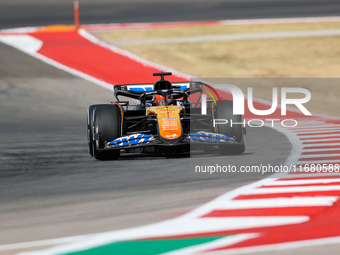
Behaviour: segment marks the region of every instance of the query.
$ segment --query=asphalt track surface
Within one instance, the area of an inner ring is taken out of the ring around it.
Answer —
[[[191,159],[186,155],[167,158],[151,156],[143,157],[138,155],[126,156],[117,161],[99,162],[87,154],[86,129],[86,109],[90,104],[110,102],[113,95],[106,90],[47,65],[10,47],[0,44],[0,104],[1,108],[0,131],[0,226],[0,244],[37,240],[105,231],[141,225],[178,216],[223,193],[244,184],[265,177],[261,174],[211,174],[195,173],[192,166],[206,163],[231,165],[282,164],[290,153],[290,144],[285,136],[273,130],[265,128],[248,130],[246,154],[239,156],[221,157],[214,154],[207,155],[195,153]]]
[[[233,165],[282,164],[290,153],[290,143],[281,133],[265,128],[248,130],[246,153],[242,156],[220,157],[216,155],[194,154],[190,160],[186,155],[169,158],[152,156],[142,157],[138,155],[126,156],[117,161],[101,162],[95,160],[87,154],[86,133],[85,125],[87,107],[92,104],[112,101],[112,94],[97,86],[49,66],[10,47],[0,44],[0,105],[1,109],[0,128],[0,244],[20,242],[99,232],[141,225],[178,216],[196,207],[229,190],[264,177],[262,174],[211,175],[193,173],[192,164],[200,165],[208,162]],[[169,6],[165,0],[157,4],[136,2],[131,8],[131,3],[105,1],[98,7],[100,1],[81,1],[82,18],[85,23],[135,22],[160,21],[199,20],[241,18],[302,16],[323,15],[334,15],[339,5],[334,1],[323,2],[325,8],[317,8],[317,1],[298,1],[302,5],[311,3],[308,13],[304,8],[296,9],[289,15],[280,7],[274,11],[263,7],[264,1],[250,9],[244,7],[257,1],[228,1],[224,3],[215,0],[211,5],[211,12],[206,13],[208,2],[176,2],[176,7]],[[60,1],[56,4],[49,1],[24,1],[2,0],[0,6],[0,26],[4,28],[62,23],[72,23],[73,15],[65,1]],[[225,4],[235,7],[234,11],[230,11],[230,15],[223,14],[220,7]],[[296,1],[277,1],[290,10]],[[168,11],[164,14],[154,14],[163,7]],[[190,14],[189,10],[195,6],[200,11]],[[150,6],[155,6],[150,13]],[[176,13],[169,10],[176,8]]]
[[[293,17],[338,16],[340,13],[340,2],[336,0],[229,0],[160,0],[80,0],[80,23],[85,24],[111,23],[146,22],[179,21],[214,20],[229,19],[277,18]],[[0,5],[0,28],[9,28],[26,26],[43,26],[53,24],[73,24],[73,0],[1,0]]]

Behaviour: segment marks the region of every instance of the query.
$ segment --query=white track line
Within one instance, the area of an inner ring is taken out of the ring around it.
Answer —
[[[312,159],[309,161],[300,161],[296,164],[324,164],[331,163],[329,164],[333,163],[338,164],[340,165],[340,159],[332,160],[312,160]]]
[[[211,250],[232,245],[249,239],[255,238],[259,236],[259,234],[255,233],[253,233],[248,234],[239,234],[231,236],[227,236],[210,242],[191,246],[168,252],[160,254],[163,255],[187,255],[200,254],[202,251],[207,250]]]
[[[325,197],[324,195],[319,197],[304,197],[282,198],[255,199],[237,200],[229,201],[225,205],[221,205],[214,210],[244,209],[261,208],[271,208],[292,207],[315,206],[331,206],[337,201],[337,197],[331,196]]]
[[[338,134],[326,134],[322,135],[318,134],[314,135],[309,135],[299,136],[300,139],[313,138],[317,138],[317,137],[321,138],[326,137],[340,137],[340,133]]]
[[[323,191],[331,191],[340,190],[340,185],[330,185],[328,186],[301,186],[287,187],[267,188],[259,188],[251,190],[250,190],[244,193],[247,195],[254,194],[266,194],[285,193],[296,193],[294,192],[300,193],[304,192]]]
[[[340,129],[338,128],[334,129],[320,129],[320,131],[309,131],[297,132],[293,132],[299,135],[300,134],[306,134],[311,133],[315,134],[322,133],[331,133],[335,132],[333,133],[339,132],[340,134]]]
[[[322,125],[318,125],[306,127],[300,127],[296,126],[298,127],[287,128],[290,130],[294,132],[294,131],[305,130],[319,130],[323,128],[331,128],[336,127],[340,128],[340,125],[336,124],[329,123]]]
[[[38,28],[41,28],[39,27],[22,27],[24,28],[20,28],[4,29],[0,30],[0,33],[31,33],[36,32]]]
[[[340,237],[331,237],[329,238],[324,238],[307,240],[290,242],[281,243],[277,244],[263,245],[254,247],[238,248],[227,250],[216,251],[207,253],[203,253],[206,255],[220,255],[251,254],[255,254],[259,252],[277,251],[284,250],[284,253],[288,255],[287,250],[305,247],[316,246],[335,244],[339,244],[340,242]],[[296,253],[292,251],[293,252],[289,254],[296,254]]]
[[[226,25],[230,26],[237,25],[244,25],[277,24],[281,24],[304,23],[327,22],[333,22],[340,21],[340,17],[336,16],[331,17],[317,17],[295,18],[285,18],[263,19],[251,19],[229,20],[222,20],[214,22],[211,22],[211,25]],[[188,26],[199,25],[203,22],[188,22],[173,22],[151,23],[118,23],[98,24],[92,25],[94,24],[82,25],[87,30],[110,30],[125,29],[123,30],[130,29],[137,29],[154,28],[156,24],[158,28],[173,26]]]
[[[305,154],[307,155],[303,155],[299,158],[310,158],[325,157],[340,157],[340,154]]]
[[[316,152],[331,151],[340,151],[340,148],[326,148],[322,149],[303,149],[302,153],[303,151],[303,153],[306,152]]]
[[[290,174],[284,177],[285,178],[292,178],[290,179],[299,178],[312,178],[323,177],[336,176],[340,176],[340,173],[336,173],[334,172],[332,173],[313,173],[297,174]]]
[[[124,40],[111,40],[112,43],[119,46],[122,45],[136,45],[159,44],[187,43],[209,42],[214,41],[232,41],[243,40],[266,39],[270,39],[293,38],[314,37],[335,36],[340,36],[340,29],[325,29],[323,30],[287,31],[266,32],[258,33],[229,34],[209,35],[198,36],[169,38],[153,39]]]
[[[36,241],[18,243],[10,244],[0,245],[0,251],[4,251],[18,249],[31,248],[36,247],[49,246],[54,245],[63,244],[80,241],[85,240],[85,239],[94,236],[92,235],[80,235],[78,236],[74,236],[61,238],[51,239]]]
[[[43,42],[35,38],[28,35],[8,35],[4,36],[0,36],[0,42],[2,42],[11,46],[19,50],[31,55],[36,54],[37,51],[42,47],[43,43]]]
[[[308,143],[312,142],[316,142],[331,141],[336,141],[340,140],[340,138],[335,138],[329,139],[325,138],[327,139],[314,139],[308,140],[300,139],[304,142],[310,142]]]
[[[340,178],[334,178],[330,179],[315,179],[297,180],[278,180],[270,184],[265,185],[267,186],[278,186],[289,185],[314,184],[319,184],[336,182],[340,182]]]
[[[303,144],[304,149],[306,147],[316,147],[331,146],[340,146],[340,143],[320,143],[318,144]]]
[[[314,131],[318,132],[320,131],[324,131],[337,132],[337,131],[340,127],[337,127],[337,125],[333,125],[331,126],[326,126],[325,128],[325,126],[318,128],[302,128],[298,130],[288,129],[291,131],[298,134],[309,133],[314,133]]]
[[[259,19],[255,19],[235,20],[224,20],[226,21],[221,20],[220,22],[223,24],[229,25],[234,24],[240,25],[241,24],[275,24],[281,23],[285,24],[290,23],[308,23],[323,22],[340,21],[340,17],[338,16],[334,16],[332,17],[316,17],[296,18],[285,18]]]

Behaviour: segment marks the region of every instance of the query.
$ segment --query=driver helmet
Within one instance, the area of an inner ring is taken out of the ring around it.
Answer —
[[[155,106],[164,106],[165,104],[164,97],[161,95],[154,95],[153,97],[153,101]]]
[[[165,106],[165,100],[163,96],[161,95],[154,95],[153,98],[154,105],[159,106]],[[175,100],[173,99],[172,95],[168,95],[166,100],[167,104],[168,105],[173,105]]]

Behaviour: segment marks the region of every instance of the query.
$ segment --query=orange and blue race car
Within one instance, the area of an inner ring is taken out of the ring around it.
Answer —
[[[221,155],[232,155],[244,153],[245,148],[244,137],[245,131],[242,125],[214,125],[214,119],[220,119],[231,120],[235,123],[242,123],[243,115],[233,115],[233,102],[228,100],[221,100],[214,89],[210,86],[201,82],[172,83],[163,77],[172,74],[168,72],[152,74],[161,78],[153,84],[127,84],[114,86],[114,94],[117,101],[107,104],[91,105],[88,109],[87,123],[89,154],[99,160],[109,160],[119,158],[121,152],[126,153],[148,153],[169,154],[187,152],[194,150],[204,150],[217,149]],[[217,100],[211,98],[203,105],[202,98],[204,90],[210,94],[209,89],[213,90],[218,98]],[[130,101],[120,101],[120,97],[128,97]],[[207,108],[202,112],[202,105]],[[134,100],[134,105],[130,102]]]

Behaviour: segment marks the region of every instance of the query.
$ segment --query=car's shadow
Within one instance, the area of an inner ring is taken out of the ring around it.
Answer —
[[[169,158],[169,159],[190,158],[202,158],[206,157],[207,158],[216,157],[220,158],[225,157],[244,157],[248,155],[252,155],[255,153],[251,152],[245,153],[237,155],[220,155],[217,150],[215,151],[208,152],[202,151],[194,151],[182,153],[166,154],[162,154],[140,153],[123,153],[121,154],[119,159],[117,160],[153,160]]]

